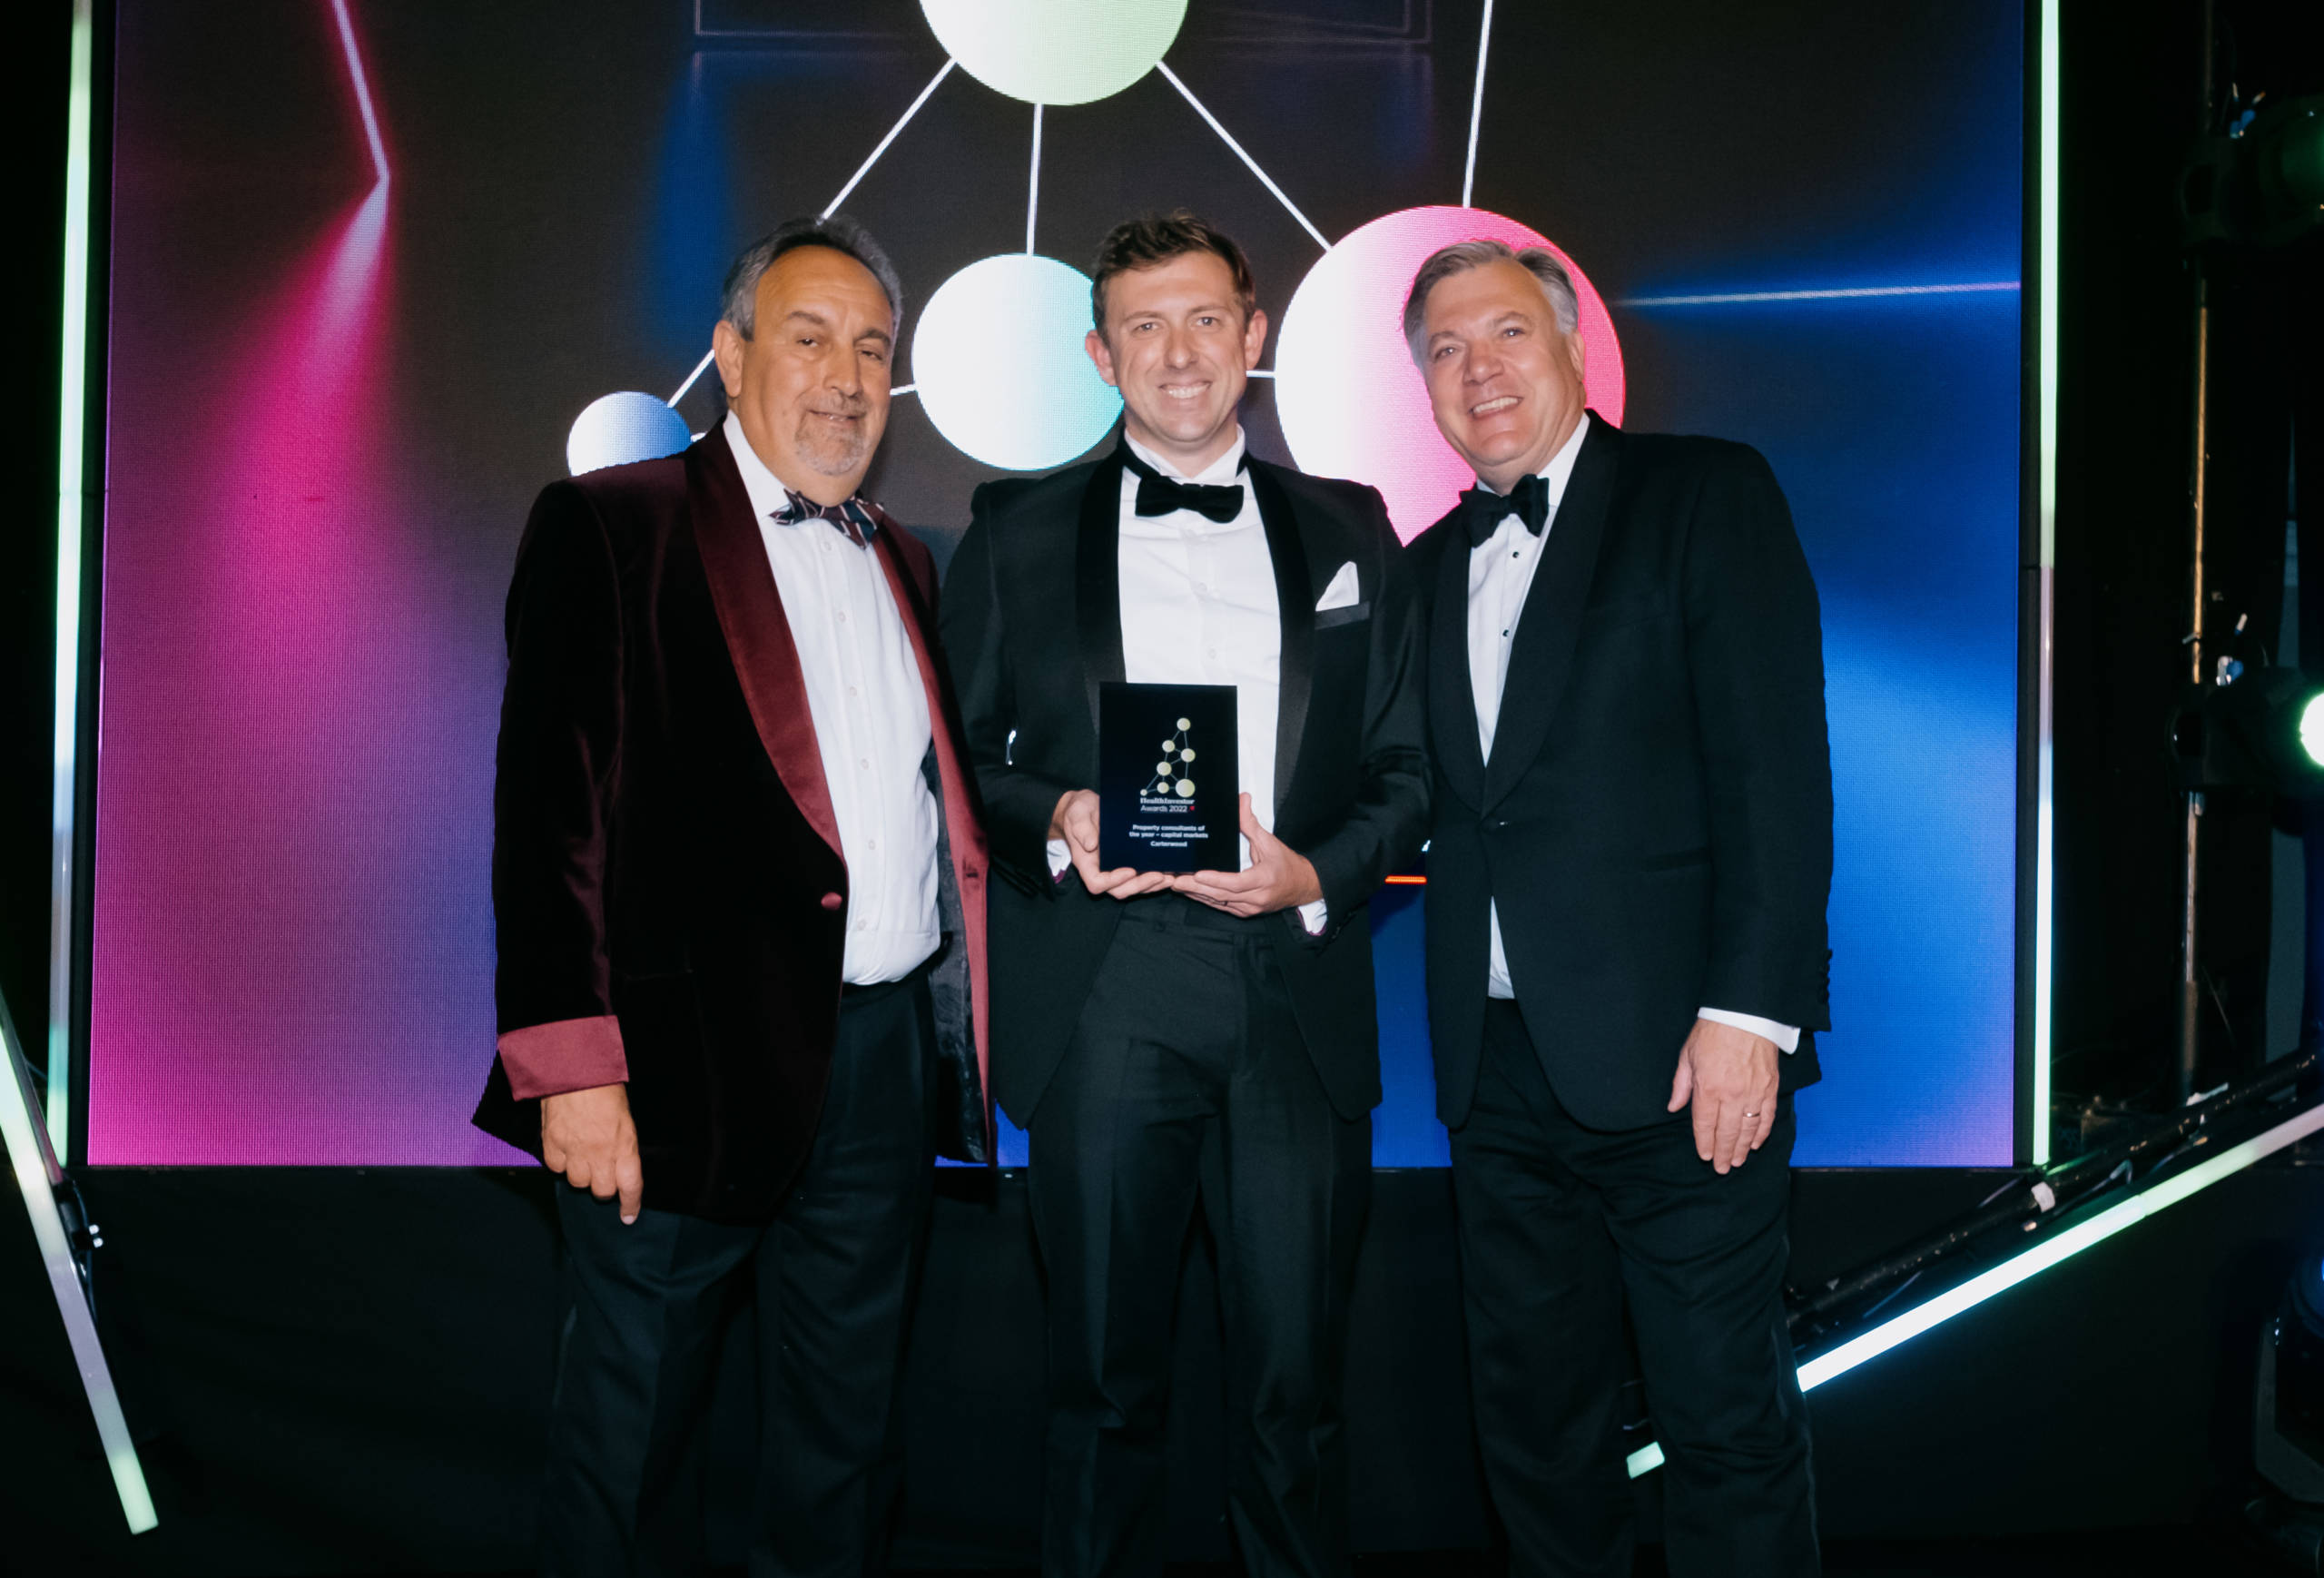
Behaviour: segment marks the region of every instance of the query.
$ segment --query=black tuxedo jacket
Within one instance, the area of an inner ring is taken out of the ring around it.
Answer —
[[[596,471],[545,488],[522,538],[507,607],[509,656],[496,778],[493,875],[501,1056],[495,1059],[475,1122],[509,1143],[539,1154],[539,1103],[513,1095],[507,1063],[519,1040],[535,1063],[619,1037],[649,1207],[725,1220],[758,1220],[776,1209],[815,1135],[837,1026],[850,884],[795,645],[743,481],[722,430],[714,429],[679,456]],[[934,566],[926,547],[883,517],[872,541],[919,660],[933,732],[928,768],[942,814],[939,871],[945,947],[931,975],[940,1054],[940,1148],[967,1160],[987,1158],[984,843],[936,626]]]
[[[1118,577],[1122,449],[1042,478],[988,482],[974,494],[971,523],[948,573],[942,621],[999,875],[990,896],[996,1095],[1012,1119],[1028,1124],[1065,1050],[1126,902],[1088,894],[1074,873],[1052,883],[1046,857],[1048,828],[1060,796],[1097,785],[1098,683],[1125,677]],[[1423,630],[1416,594],[1378,494],[1358,484],[1322,479],[1254,459],[1246,467],[1273,560],[1282,628],[1274,833],[1315,865],[1329,912],[1325,934],[1310,938],[1295,911],[1266,917],[1279,931],[1276,953],[1305,1042],[1334,1109],[1349,1119],[1369,1111],[1381,1099],[1367,899],[1386,874],[1413,859],[1423,835],[1428,794],[1423,737]],[[1351,560],[1358,567],[1359,603],[1317,615],[1314,606],[1332,576]]]
[[[1715,1007],[1803,1027],[1800,1049],[1780,1060],[1786,1091],[1819,1078],[1812,1031],[1828,1028],[1826,908],[1832,865],[1832,803],[1817,597],[1783,497],[1766,461],[1750,448],[1709,439],[1625,434],[1593,416],[1520,615],[1490,763],[1481,756],[1465,634],[1470,547],[1457,510],[1413,544],[1413,576],[1430,607],[1430,714],[1436,784],[1425,902],[1427,983],[1441,1119],[1455,1128],[1468,1116],[1479,1069],[1493,901],[1519,1004],[1559,1100],[1586,1127],[1618,1131],[1663,1119],[1678,1056],[1700,1007]]]

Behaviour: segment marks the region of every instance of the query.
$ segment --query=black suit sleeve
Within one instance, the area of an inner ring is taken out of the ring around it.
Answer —
[[[505,616],[509,656],[497,754],[492,880],[497,951],[497,997],[499,1031],[612,1014],[604,902],[607,814],[622,725],[622,624],[614,557],[603,524],[580,489],[559,482],[538,496],[521,542]]]
[[[1425,748],[1424,630],[1416,587],[1378,492],[1363,489],[1364,525],[1378,545],[1380,576],[1372,615],[1360,777],[1355,796],[1344,819],[1332,832],[1301,851],[1315,867],[1327,906],[1327,932],[1335,933],[1391,873],[1410,863],[1420,851],[1429,817],[1429,769]]]
[[[1071,787],[1015,765],[1009,761],[1015,695],[1000,601],[996,582],[988,488],[980,486],[972,498],[971,522],[950,562],[940,607],[940,629],[956,686],[970,754],[982,799],[990,857],[1002,873],[1030,892],[1051,892],[1046,853],[1049,828],[1059,799]]]
[[[1753,450],[1728,449],[1703,481],[1689,538],[1683,575],[1689,657],[1710,806],[1713,890],[1709,961],[1703,1004],[1814,1030],[1828,1028],[1826,912],[1832,871],[1833,804],[1817,593],[1781,491],[1767,462]]]

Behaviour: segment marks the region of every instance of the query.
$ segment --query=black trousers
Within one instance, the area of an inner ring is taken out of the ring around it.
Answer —
[[[549,1471],[542,1508],[541,1570],[547,1578],[649,1578],[704,1573],[703,1440],[721,1330],[736,1302],[753,1307],[758,1358],[759,1458],[748,1572],[754,1578],[882,1572],[901,1481],[900,1369],[932,1191],[928,1071],[935,1040],[925,977],[850,992],[842,1001],[830,1081],[811,1154],[778,1216],[764,1224],[723,1224],[652,1208],[650,1165],[645,1208],[633,1226],[620,1224],[616,1205],[568,1187],[558,1196],[570,1287],[553,1405]]]
[[[1606,1134],[1581,1128],[1558,1103],[1514,1003],[1489,1002],[1476,1103],[1451,1140],[1474,1403],[1490,1491],[1511,1546],[1511,1573],[1520,1578],[1627,1578],[1632,1564],[1631,1506],[1617,1410],[1627,1301],[1656,1434],[1664,1454],[1666,1551],[1673,1578],[1810,1577],[1818,1573],[1807,1420],[1782,1309],[1794,1117],[1787,1101],[1766,1144],[1740,1169],[1720,1177],[1695,1153],[1689,1112],[1640,1129]]]
[[[1217,1245],[1226,1343],[1230,1524],[1247,1571],[1257,1575],[1347,1573],[1348,1457],[1341,1405],[1349,1291],[1370,1192],[1370,1117],[1346,1121],[1333,1110],[1310,1061],[1272,951],[1280,919],[1236,920],[1173,894],[1130,901],[1065,1056],[1029,1123],[1030,1200],[1049,1288],[1043,1570],[1048,1578],[1159,1574],[1164,1563],[1164,1435],[1177,1277],[1197,1197]]]

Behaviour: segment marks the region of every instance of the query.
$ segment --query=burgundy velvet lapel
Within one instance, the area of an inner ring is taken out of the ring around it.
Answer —
[[[714,429],[685,452],[691,524],[724,639],[763,745],[791,799],[834,853],[844,859],[795,645],[743,478],[722,430]]]

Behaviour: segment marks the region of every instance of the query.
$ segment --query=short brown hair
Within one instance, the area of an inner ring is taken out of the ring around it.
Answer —
[[[1102,336],[1105,330],[1107,286],[1111,278],[1129,271],[1157,267],[1175,258],[1195,252],[1206,252],[1220,258],[1229,269],[1236,302],[1247,325],[1256,309],[1256,291],[1252,272],[1243,250],[1230,236],[1182,207],[1162,216],[1144,215],[1117,225],[1099,244],[1093,271],[1091,297],[1095,327]]]

